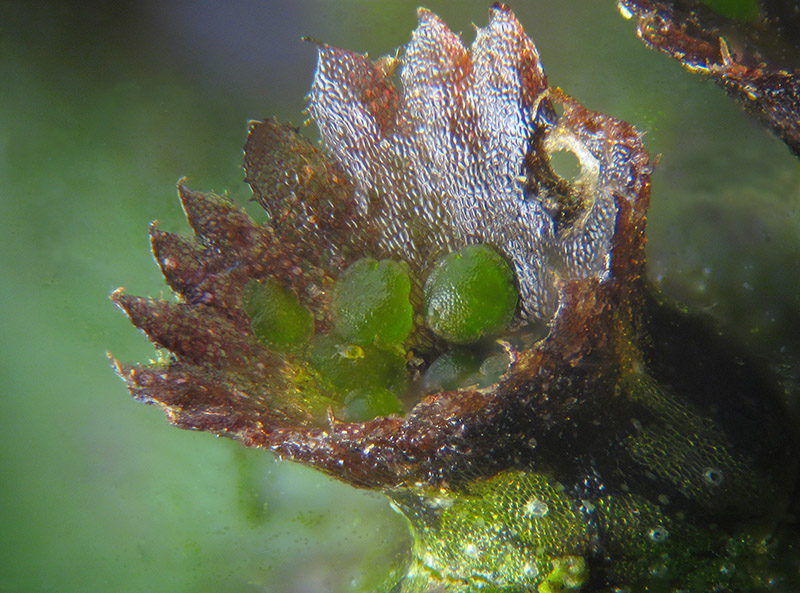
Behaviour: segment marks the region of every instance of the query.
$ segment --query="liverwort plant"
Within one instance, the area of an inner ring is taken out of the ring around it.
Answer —
[[[647,284],[644,245],[652,163],[634,126],[585,108],[560,90],[549,87],[537,51],[510,10],[499,3],[469,49],[435,14],[420,8],[419,25],[399,57],[371,61],[360,54],[321,44],[309,111],[323,138],[319,147],[274,120],[251,122],[245,152],[245,178],[270,219],[260,226],[226,198],[190,190],[182,180],[177,190],[196,237],[189,240],[151,227],[153,253],[178,301],[144,299],[118,291],[111,297],[168,357],[152,365],[113,364],[135,398],[160,407],[175,426],[212,432],[317,468],[354,486],[379,490],[406,518],[414,540],[405,574],[390,590],[400,592],[744,592],[798,590],[797,530],[787,514],[796,487],[797,447],[778,386],[766,370],[723,341],[704,319],[666,304]],[[561,150],[575,154],[581,171],[570,181],[555,174],[550,159]]]

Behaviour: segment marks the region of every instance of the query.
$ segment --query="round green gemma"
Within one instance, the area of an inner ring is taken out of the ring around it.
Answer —
[[[510,363],[509,355],[505,352],[500,352],[489,356],[483,360],[479,369],[477,385],[481,388],[487,387],[493,385],[498,382],[501,378],[508,370]]]
[[[467,348],[458,347],[444,353],[431,363],[423,376],[422,387],[424,393],[433,393],[441,391],[452,391],[464,387],[466,378],[478,372],[480,362],[475,354]]]
[[[361,346],[344,341],[338,335],[332,333],[316,335],[311,341],[306,352],[307,360],[323,379],[332,385],[341,399],[352,391],[357,391],[384,388],[396,393],[402,393],[406,389],[408,377],[405,358],[400,350],[392,348],[380,348],[374,345]]]
[[[481,360],[469,347],[455,347],[437,358],[429,365],[422,378],[421,388],[423,393],[427,394],[442,391],[451,391],[472,386],[479,388],[485,388],[495,384],[507,372],[509,365],[508,355],[504,352],[492,354]]]
[[[251,320],[251,328],[258,339],[273,351],[283,352],[297,350],[310,339],[314,331],[314,319],[310,310],[301,304],[296,295],[282,286],[277,280],[270,278],[262,282],[252,281],[246,286],[243,296],[244,310]]]
[[[434,268],[425,285],[425,313],[426,325],[437,335],[452,343],[465,344],[476,342],[483,336],[498,333],[504,330],[514,315],[518,300],[513,271],[504,258],[491,246],[475,243],[448,255]]]
[[[373,389],[364,389],[351,391],[346,397],[343,412],[344,419],[353,422],[364,422],[380,416],[399,415],[403,413],[402,405],[397,395],[384,388],[377,388]]]
[[[377,261],[371,258],[364,258],[352,264],[339,278],[335,287],[332,302],[332,313],[335,329],[344,339],[359,345],[367,345],[376,340],[385,343],[400,342],[406,338],[412,329],[412,309],[409,299],[411,285],[406,266],[401,263],[388,260]]]

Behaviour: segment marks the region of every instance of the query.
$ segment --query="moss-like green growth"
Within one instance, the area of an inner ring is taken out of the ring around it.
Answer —
[[[658,591],[669,590],[669,584],[677,582],[689,572],[703,554],[714,547],[708,539],[708,534],[697,531],[684,521],[669,516],[665,511],[666,505],[653,503],[638,495],[611,496],[600,498],[596,507],[596,517],[603,531],[606,548],[616,558],[616,562],[606,570],[619,579]]]
[[[620,382],[623,391],[633,403],[647,411],[650,420],[642,423],[640,429],[626,439],[625,446],[632,457],[656,476],[671,483],[697,504],[711,511],[726,509],[740,516],[766,514],[778,502],[774,488],[746,458],[733,454],[734,448],[730,440],[715,421],[704,416],[698,409],[646,375],[631,373]]]
[[[353,390],[346,396],[343,411],[343,416],[345,420],[353,422],[364,422],[379,416],[386,416],[403,413],[402,405],[397,395],[385,388]]]
[[[337,281],[332,300],[331,310],[336,331],[345,339],[355,344],[364,346],[375,341],[388,344],[402,341],[407,337],[413,326],[411,305],[409,299],[411,285],[406,266],[401,263],[389,260],[378,261],[371,258],[363,258],[352,264]]]
[[[243,308],[251,320],[251,328],[256,337],[270,349],[279,352],[297,351],[310,339],[314,331],[314,318],[309,309],[302,305],[296,295],[282,286],[277,280],[269,278],[262,282],[250,281],[243,292]]]
[[[484,336],[498,333],[505,329],[515,312],[518,300],[512,268],[498,252],[488,245],[474,244],[448,255],[434,268],[425,285],[425,316],[427,326],[439,336],[452,343],[461,344],[474,343]]]
[[[310,364],[326,382],[330,384],[342,400],[352,391],[358,392],[379,389],[386,389],[395,394],[402,393],[406,388],[408,377],[405,358],[400,350],[380,348],[374,345],[361,346],[349,343],[336,334],[319,334],[313,338],[307,349],[307,358]]]
[[[588,567],[583,557],[591,543],[584,512],[557,481],[543,474],[504,471],[489,479],[471,483],[456,496],[439,491],[397,493],[396,503],[408,517],[415,537],[414,549],[415,563],[410,569],[411,583],[402,592],[429,591],[431,579],[442,585],[440,590],[450,593],[543,591],[550,593],[579,591],[588,579]],[[418,580],[428,584],[413,588],[415,573],[426,576]]]

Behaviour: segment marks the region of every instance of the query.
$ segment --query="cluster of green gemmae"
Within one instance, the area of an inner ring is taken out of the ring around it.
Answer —
[[[419,27],[401,59],[404,97],[393,88],[393,64],[322,45],[310,111],[321,130],[326,152],[274,121],[252,122],[245,152],[246,179],[271,220],[260,226],[226,199],[178,187],[196,241],[151,229],[154,254],[179,303],[138,298],[117,291],[112,298],[169,355],[150,366],[115,365],[136,399],[161,406],[177,427],[214,432],[307,464],[354,485],[381,490],[407,519],[414,539],[407,568],[385,588],[394,592],[794,593],[800,589],[797,529],[789,519],[798,458],[792,429],[771,376],[728,344],[705,321],[661,302],[645,284],[644,233],[651,166],[639,132],[624,122],[587,110],[547,84],[535,49],[509,9],[495,5],[489,27],[479,30],[471,51],[433,14],[421,10]],[[582,169],[577,179],[563,180],[550,168],[550,156],[565,149],[576,154]]]
[[[411,389],[406,350],[403,344],[413,330],[415,316],[411,301],[411,283],[408,266],[403,262],[362,258],[350,265],[337,280],[333,288],[329,314],[334,325],[331,331],[314,335],[314,315],[295,295],[273,279],[250,283],[244,294],[243,306],[251,321],[252,331],[266,347],[275,352],[299,352],[333,401],[342,405],[336,416],[349,421],[363,421],[404,412],[400,396],[406,397]],[[424,325],[438,337],[460,347],[448,350],[433,361],[418,382],[423,392],[450,390],[476,385],[484,387],[495,383],[509,363],[504,354],[496,354],[479,362],[475,350],[466,347],[484,338],[500,335],[514,316],[518,299],[513,273],[508,263],[490,245],[474,244],[447,255],[433,269],[424,285]]]

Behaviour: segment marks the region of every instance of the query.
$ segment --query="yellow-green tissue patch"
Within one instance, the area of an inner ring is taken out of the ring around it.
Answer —
[[[509,592],[537,591],[550,593],[579,591],[588,579],[588,567],[583,557],[591,544],[585,517],[578,504],[571,500],[561,484],[544,474],[504,471],[491,478],[471,483],[456,496],[447,496],[436,490],[420,493],[419,498],[404,495],[398,502],[410,521],[415,537],[415,570],[426,573],[443,584],[442,590],[451,593],[470,593],[474,591]]]
[[[310,364],[326,382],[330,384],[342,400],[352,391],[386,389],[393,393],[401,393],[406,389],[408,376],[405,359],[401,350],[390,348],[381,348],[374,345],[359,346],[344,340],[337,334],[318,334],[313,338],[307,349],[307,358]]]
[[[244,310],[250,319],[252,331],[260,341],[272,350],[279,352],[293,351],[302,347],[311,337],[314,331],[314,319],[312,313],[302,304],[294,293],[284,288],[277,280],[270,278],[262,282],[251,281],[245,288],[243,295]]]
[[[387,260],[378,261],[371,258],[363,258],[352,264],[338,279],[334,291],[331,310],[336,331],[346,340],[362,346],[369,344],[376,340],[382,343],[391,343],[403,341],[412,330],[412,309],[409,299],[411,285],[406,266],[398,262]]]
[[[582,556],[566,556],[559,558],[555,558],[552,563],[552,568],[545,580],[538,588],[538,593],[563,593],[580,591],[588,579],[589,573],[586,561]]]
[[[424,291],[426,324],[438,336],[452,343],[461,344],[474,343],[484,336],[498,333],[504,330],[514,315],[518,300],[513,271],[504,258],[494,249],[488,245],[476,244],[467,246],[448,255],[437,264],[426,282]]]

